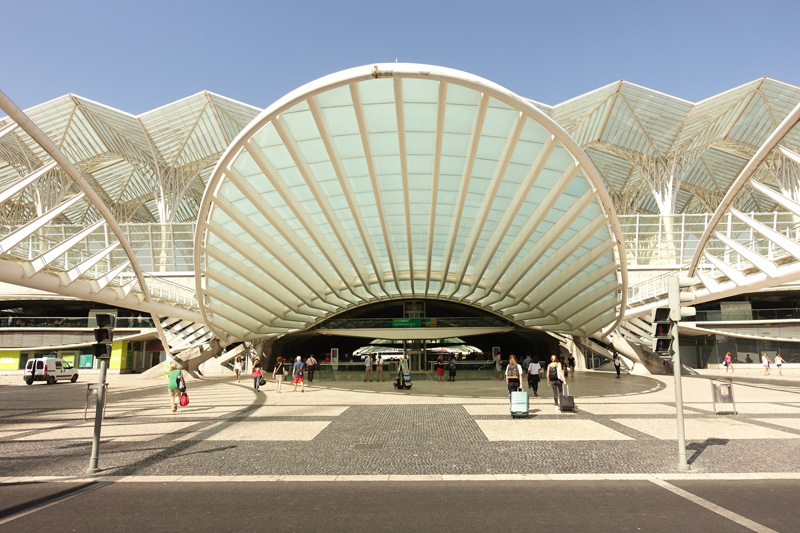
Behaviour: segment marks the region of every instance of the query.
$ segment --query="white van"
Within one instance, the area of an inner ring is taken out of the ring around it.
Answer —
[[[28,385],[32,385],[34,381],[44,381],[48,384],[52,384],[59,380],[69,380],[74,383],[78,378],[78,371],[69,363],[60,358],[48,357],[43,358],[38,358],[27,360],[25,368],[23,378]]]

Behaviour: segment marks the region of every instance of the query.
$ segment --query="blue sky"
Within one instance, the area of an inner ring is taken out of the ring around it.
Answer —
[[[395,61],[433,64],[464,70],[486,78],[534,100],[553,105],[620,79],[696,102],[765,75],[800,87],[800,37],[796,26],[800,16],[800,2],[794,1],[605,1],[484,1],[438,2],[434,0],[309,2],[301,0],[247,2],[235,0],[87,1],[6,1],[3,10],[4,48],[0,88],[23,109],[71,92],[137,115],[206,89],[262,108],[298,86],[325,75],[358,65]]]

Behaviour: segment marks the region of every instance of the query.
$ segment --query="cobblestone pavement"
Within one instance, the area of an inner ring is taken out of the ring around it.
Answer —
[[[135,376],[110,376],[110,394],[102,435],[100,466],[104,475],[188,475],[192,476],[303,475],[345,476],[559,474],[653,474],[676,472],[677,452],[674,384],[672,376],[625,376],[617,381],[611,373],[581,372],[569,381],[579,411],[573,414],[556,413],[549,387],[540,387],[541,397],[531,399],[531,416],[527,419],[511,419],[504,382],[486,381],[442,383],[418,381],[412,391],[394,392],[390,382],[325,382],[311,384],[303,394],[285,386],[279,395],[271,382],[256,394],[249,379],[238,383],[230,379],[193,380],[189,383],[190,405],[171,414],[164,383]],[[693,473],[797,473],[800,448],[800,378],[761,377],[755,372],[737,372],[733,389],[739,414],[733,416],[731,403],[719,407],[724,414],[712,413],[710,373],[683,378],[688,458]],[[0,480],[22,476],[80,476],[88,465],[94,421],[84,419],[85,383],[25,386],[19,376],[0,376]]]

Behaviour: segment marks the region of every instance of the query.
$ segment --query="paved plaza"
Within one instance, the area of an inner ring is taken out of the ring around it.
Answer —
[[[279,395],[271,382],[255,394],[249,378],[237,383],[231,378],[199,379],[189,381],[190,405],[172,414],[163,381],[128,375],[109,376],[110,390],[99,460],[102,476],[373,476],[377,479],[394,479],[400,476],[505,476],[677,474],[677,456],[674,384],[672,376],[624,375],[621,380],[605,372],[579,372],[569,383],[578,408],[574,415],[555,412],[551,390],[544,384],[537,399],[532,397],[529,419],[511,419],[503,381],[416,382],[412,391],[395,392],[390,382],[316,382],[302,393],[285,386]],[[747,369],[735,375],[734,392],[738,414],[732,414],[732,404],[718,405],[720,413],[714,415],[709,374],[683,378],[688,459],[693,477],[705,474],[797,474],[800,445],[800,378],[759,375]],[[86,382],[97,377],[83,375],[79,383],[25,386],[19,376],[0,377],[1,480],[42,476],[82,477],[90,455],[93,421],[84,419]],[[48,462],[31,459],[47,455]]]
[[[277,395],[271,382],[256,394],[249,379],[190,379],[190,405],[172,414],[163,380],[112,374],[97,474],[87,475],[94,422],[84,419],[86,383],[97,376],[82,376],[78,383],[25,386],[19,376],[0,376],[0,531],[26,532],[57,528],[86,531],[142,529],[165,531],[165,517],[178,517],[183,529],[210,531],[302,531],[321,529],[336,531],[416,530],[433,531],[529,531],[537,529],[639,531],[794,531],[793,496],[800,485],[800,379],[790,375],[765,377],[748,370],[737,372],[733,386],[738,415],[726,404],[718,415],[713,414],[710,380],[718,371],[683,378],[689,472],[678,472],[673,377],[580,372],[569,382],[579,410],[571,415],[556,412],[547,386],[532,401],[529,419],[511,419],[503,381],[417,382],[411,391],[395,392],[389,382],[321,382],[294,393],[289,386]],[[301,505],[302,513],[282,512]]]

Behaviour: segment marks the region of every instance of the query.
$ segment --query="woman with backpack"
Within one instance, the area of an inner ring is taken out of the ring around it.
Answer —
[[[555,410],[559,411],[559,399],[563,392],[564,374],[561,366],[556,355],[551,355],[551,362],[548,366],[546,371],[548,385],[551,385],[554,394]]]
[[[515,355],[511,354],[509,359],[509,363],[505,372],[505,377],[509,394],[512,392],[522,390],[521,381],[522,371],[522,367],[517,363]]]
[[[272,376],[276,383],[276,392],[279,393],[281,392],[281,388],[285,373],[283,358],[279,356],[277,359],[275,368],[274,368]]]
[[[179,367],[177,362],[173,360],[169,365],[170,371],[168,374],[168,391],[170,396],[172,407],[172,412],[176,412],[178,407],[180,397],[182,392],[181,387],[183,379],[182,372]]]

